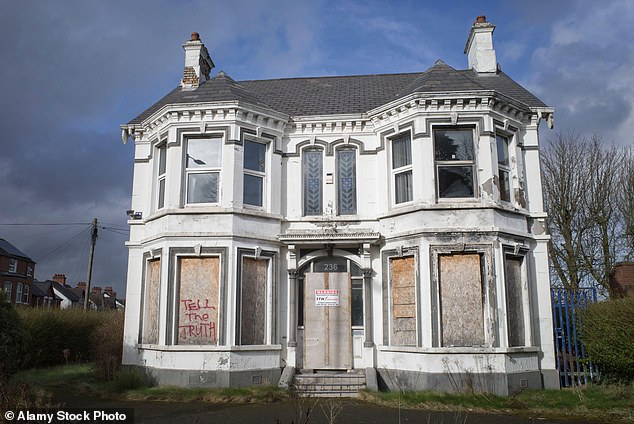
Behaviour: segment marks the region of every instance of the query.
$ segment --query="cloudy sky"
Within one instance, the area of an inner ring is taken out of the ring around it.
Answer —
[[[179,83],[185,57],[181,45],[193,30],[199,32],[216,65],[236,80],[290,77],[412,72],[425,71],[437,58],[460,70],[467,67],[463,49],[470,27],[477,15],[484,14],[495,25],[494,44],[501,69],[556,109],[556,130],[601,133],[605,139],[631,144],[634,132],[634,2],[629,0],[511,1],[336,1],[198,0],[176,1],[26,1],[0,0],[0,238],[6,238],[37,261],[36,278],[43,280],[64,272],[73,284],[86,278],[90,220],[97,216],[101,226],[96,250],[93,285],[112,286],[121,293],[125,291],[126,259],[125,210],[129,208],[132,176],[133,145],[121,143],[119,125],[133,118]],[[543,141],[554,133],[542,127]],[[56,224],[76,225],[5,225],[7,224]]]

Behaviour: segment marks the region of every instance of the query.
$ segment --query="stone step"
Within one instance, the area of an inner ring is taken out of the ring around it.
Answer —
[[[322,397],[357,397],[359,391],[366,388],[365,374],[357,372],[340,373],[330,372],[317,372],[319,373],[295,374],[292,386],[297,393],[301,396]]]

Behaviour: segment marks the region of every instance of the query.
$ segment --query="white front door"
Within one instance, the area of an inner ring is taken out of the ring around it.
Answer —
[[[351,281],[349,272],[322,272],[312,273],[305,273],[304,310],[304,369],[352,369],[351,303],[350,292]]]

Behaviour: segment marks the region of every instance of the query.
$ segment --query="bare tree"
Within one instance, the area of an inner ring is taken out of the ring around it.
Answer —
[[[630,147],[625,152],[623,156],[623,161],[619,203],[620,211],[623,217],[623,228],[625,241],[629,252],[625,259],[630,260],[634,259],[634,149]]]
[[[564,134],[560,133],[554,137],[549,146],[542,151],[542,165],[545,208],[549,215],[548,224],[548,229],[552,238],[549,247],[549,254],[554,276],[564,287],[573,288],[578,288],[587,273],[580,258],[583,258],[582,247],[582,242],[589,227],[588,222],[587,212],[583,206],[583,199],[588,189],[587,180],[584,176],[587,165],[587,143],[579,143],[579,136],[573,133]]]
[[[596,286],[609,291],[608,279],[610,271],[616,262],[631,256],[634,251],[634,225],[632,216],[634,184],[632,152],[606,143],[597,135],[587,137],[574,133],[556,135],[542,153],[544,197],[546,209],[549,215],[548,228],[552,238],[548,247],[554,282],[568,288],[578,288],[582,286]]]

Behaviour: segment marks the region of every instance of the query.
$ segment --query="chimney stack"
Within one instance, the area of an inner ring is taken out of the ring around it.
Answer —
[[[95,295],[101,295],[101,291],[102,291],[101,287],[97,286],[96,286],[92,288],[92,293]]]
[[[65,274],[54,274],[52,280],[63,285],[67,284],[66,283],[66,278]]]
[[[85,282],[78,282],[76,287],[81,289],[85,291],[86,289],[87,283]]]
[[[468,67],[479,73],[497,73],[497,63],[495,50],[493,49],[492,34],[496,26],[486,21],[486,16],[482,15],[477,17],[471,29],[465,48],[464,53],[468,55]]]
[[[192,31],[191,39],[182,45],[185,51],[185,64],[183,78],[181,81],[181,86],[183,90],[194,90],[206,81],[210,79],[210,72],[215,66],[209,54],[207,49],[201,41],[198,33]]]

